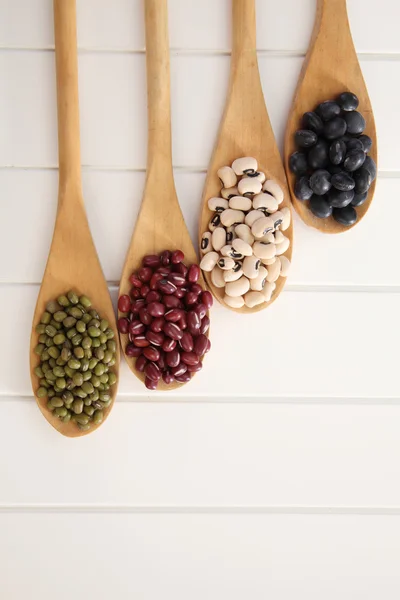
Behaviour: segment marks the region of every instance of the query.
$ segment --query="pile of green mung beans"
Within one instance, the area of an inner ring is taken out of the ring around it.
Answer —
[[[40,365],[33,370],[39,379],[40,386],[35,393],[38,398],[47,398],[47,408],[64,423],[74,420],[81,431],[88,431],[92,424],[100,424],[104,417],[104,409],[108,408],[112,401],[110,389],[117,381],[116,375],[110,368],[116,364],[116,352],[117,348],[113,330],[109,326],[108,321],[102,318],[92,307],[90,298],[70,290],[66,295],[59,296],[56,301],[49,301],[36,329],[39,337],[35,352],[40,358]]]

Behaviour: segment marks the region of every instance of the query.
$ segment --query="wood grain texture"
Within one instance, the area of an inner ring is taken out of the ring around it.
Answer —
[[[77,53],[76,48],[76,0],[54,0],[54,14],[56,54],[59,154],[59,186],[58,207],[52,243],[34,314],[30,348],[30,364],[33,393],[39,388],[39,381],[33,370],[41,361],[34,351],[38,338],[35,327],[44,311],[47,302],[72,289],[91,298],[93,305],[102,317],[106,318],[116,333],[116,321],[109,293],[90,232],[84,206],[81,184]],[[74,422],[63,423],[46,408],[47,398],[40,399],[35,396],[40,410],[51,425],[61,433],[69,437],[77,437],[91,433],[101,425],[94,425],[87,431],[81,431]],[[108,409],[104,411],[104,422],[112,409],[117,390],[117,384],[111,387],[112,403]],[[119,349],[117,348],[116,363],[113,371],[119,376]]]
[[[232,0],[233,14],[233,34],[230,82],[227,101],[217,141],[209,168],[204,190],[199,227],[199,243],[204,232],[208,230],[208,224],[213,214],[208,207],[209,198],[220,195],[221,184],[217,174],[218,169],[226,165],[230,165],[237,157],[252,156],[257,159],[259,168],[270,179],[277,181],[283,190],[285,197],[281,207],[290,205],[286,179],[281,159],[274,136],[265,104],[260,78],[256,50],[256,25],[255,0]],[[276,289],[270,301],[251,308],[245,306],[240,309],[234,309],[223,302],[224,288],[216,288],[212,283],[210,273],[204,273],[208,286],[219,302],[229,309],[239,313],[252,313],[260,311],[273,303],[277,299],[285,284],[285,278],[280,277],[276,283]],[[293,239],[293,229],[292,224],[285,232],[291,243],[285,255],[290,260],[292,255]]]
[[[358,96],[360,102],[358,110],[365,116],[367,125],[364,133],[370,136],[373,142],[370,155],[377,163],[377,140],[374,117],[371,104],[352,39],[347,13],[346,0],[318,0],[315,23],[309,50],[305,59],[293,103],[287,126],[285,140],[285,165],[293,206],[305,223],[325,233],[341,233],[347,231],[359,223],[368,210],[373,198],[377,179],[372,183],[366,202],[356,209],[358,219],[355,224],[349,227],[339,223],[332,218],[322,219],[315,217],[309,208],[309,203],[300,201],[295,197],[294,188],[296,179],[289,167],[289,157],[297,149],[294,140],[295,131],[301,128],[302,117],[305,112],[314,110],[318,104],[326,100],[334,99],[343,91],[351,91]]]
[[[144,255],[157,254],[165,250],[183,250],[186,264],[199,263],[179,205],[174,182],[172,163],[170,89],[170,72],[167,0],[144,0],[145,4],[146,50],[148,107],[148,135],[147,174],[144,193],[141,207],[125,262],[121,277],[119,295],[129,294],[130,289],[129,276],[140,267]],[[137,372],[135,366],[136,359],[124,356],[133,373],[144,383],[145,374]],[[183,386],[176,381],[167,386],[161,379],[156,390],[169,391]],[[120,334],[122,348],[124,353],[129,336]],[[204,286],[203,279],[198,282]]]

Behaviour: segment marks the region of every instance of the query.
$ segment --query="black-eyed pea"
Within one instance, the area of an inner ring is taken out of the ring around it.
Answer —
[[[283,232],[284,231],[290,226],[291,220],[291,211],[289,207],[283,207],[280,212],[282,213],[283,217],[283,221],[280,228]]]
[[[232,164],[232,168],[236,175],[241,176],[256,173],[258,168],[258,164],[256,159],[252,157],[242,157],[235,160]]]
[[[262,189],[262,183],[255,178],[251,177],[243,177],[238,184],[238,190],[240,195],[245,196],[253,196],[260,193]]]
[[[247,256],[243,261],[242,268],[245,276],[249,279],[253,279],[257,277],[259,273],[259,270],[261,263],[260,259],[256,256],[252,255],[253,256]]]
[[[273,196],[277,200],[278,204],[282,204],[281,203],[284,199],[284,195],[283,191],[279,185],[278,183],[273,180],[266,180],[262,187],[263,191],[267,192]]]
[[[217,266],[215,266],[213,270],[211,272],[211,280],[214,286],[218,288],[222,288],[226,286],[225,285],[224,272]]]
[[[276,257],[275,256],[270,259],[261,259],[262,264],[268,267],[274,263],[276,259]]]
[[[234,259],[230,257],[221,257],[217,262],[219,268],[225,271],[230,270],[234,268],[236,263]]]
[[[251,231],[253,235],[257,240],[263,237],[267,234],[273,232],[275,227],[274,228],[275,223],[272,217],[263,217],[256,220],[251,227]]]
[[[247,307],[252,308],[265,302],[265,299],[263,294],[259,291],[250,291],[246,293],[244,297],[245,303]]]
[[[212,233],[215,229],[221,225],[221,214],[223,213],[215,213],[209,223],[209,231]]]
[[[243,196],[233,196],[233,197],[229,199],[229,208],[243,211],[247,211],[251,210],[252,206],[252,201],[250,198]]]
[[[290,246],[290,242],[289,238],[285,237],[284,236],[284,240],[281,243],[276,246],[276,255],[279,256],[285,253],[289,247]]]
[[[213,235],[209,232],[205,232],[202,236],[200,245],[201,253],[205,254],[211,251],[212,249],[211,236]]]
[[[252,246],[243,240],[239,238],[237,238],[232,242],[232,246],[235,251],[239,254],[243,256],[252,256],[253,253]]]
[[[275,283],[266,282],[262,291],[263,297],[264,295],[265,302],[269,302],[276,287]]]
[[[262,291],[263,288],[265,284],[268,273],[268,271],[265,267],[261,265],[259,268],[259,270],[258,274],[256,278],[250,280],[250,286],[251,290],[256,291]]]
[[[268,283],[273,283],[279,278],[281,270],[281,266],[280,259],[277,257],[274,263],[268,267],[268,273],[266,278]]]
[[[221,222],[225,227],[229,227],[235,224],[243,223],[245,219],[245,214],[241,211],[232,209],[228,209],[221,213],[220,218]]]
[[[268,193],[260,193],[253,197],[253,209],[265,209],[269,213],[273,213],[277,211],[279,206],[277,200],[273,196]]]
[[[227,244],[231,244],[233,240],[237,237],[235,231],[235,225],[231,225],[231,226],[225,228],[226,230],[226,240]]]
[[[221,196],[225,199],[229,200],[231,197],[239,195],[239,192],[238,187],[234,186],[227,188],[223,188],[221,191]]]
[[[226,230],[222,227],[217,227],[212,234],[212,245],[214,250],[218,252],[220,251],[222,247],[226,245]]]
[[[219,254],[216,252],[211,251],[204,255],[200,263],[200,267],[203,271],[210,272],[213,270],[217,263],[219,258]]]
[[[271,243],[267,244],[262,242],[256,242],[253,246],[253,251],[255,256],[260,259],[272,259],[276,254],[276,245]]]
[[[279,230],[283,222],[284,216],[281,211],[278,211],[271,215],[271,217],[274,222],[274,231]]]
[[[258,240],[264,243],[275,243],[275,237],[273,233],[268,233]]]
[[[255,242],[254,237],[251,232],[251,230],[249,226],[245,224],[240,224],[235,227],[235,232],[238,237],[239,238],[244,241],[251,245]]]
[[[251,229],[253,225],[257,220],[265,217],[264,213],[259,210],[253,210],[246,214],[245,221],[244,221],[246,225]]]
[[[223,198],[219,197],[213,197],[209,199],[208,203],[208,207],[211,211],[215,212],[220,213],[227,209],[229,206],[229,201]]]
[[[237,182],[237,177],[233,169],[229,165],[221,168],[216,172],[221,182],[223,188],[230,188],[236,186]]]
[[[241,278],[233,282],[226,283],[225,291],[227,296],[236,297],[242,296],[248,292],[250,288],[250,283],[248,277],[242,276]]]
[[[281,231],[279,230],[277,230],[274,235],[273,237],[274,237],[273,243],[278,244],[282,243],[284,241],[285,237]]]
[[[225,295],[223,299],[224,303],[233,308],[242,308],[245,304],[243,296],[232,297],[232,296]]]
[[[240,263],[237,263],[233,269],[226,271],[224,271],[224,275],[223,275],[225,283],[229,282],[236,281],[242,277],[243,273],[243,271]],[[237,270],[236,266],[238,265],[240,266]]]
[[[262,184],[266,181],[266,177],[265,173],[260,171],[253,175],[249,175],[251,176],[258,180]]]
[[[230,257],[236,260],[242,260],[245,256],[239,252],[237,252],[233,246],[234,245],[224,245],[220,251],[220,254],[225,257]]]
[[[280,275],[283,277],[287,277],[288,274],[290,269],[291,264],[288,258],[287,257],[282,255],[282,256],[279,257],[281,265],[281,270]]]

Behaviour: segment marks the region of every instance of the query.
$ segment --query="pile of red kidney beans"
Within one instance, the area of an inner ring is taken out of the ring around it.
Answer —
[[[121,295],[118,302],[119,312],[125,315],[117,320],[120,333],[128,335],[129,339],[125,349],[125,355],[136,359],[135,369],[145,375],[145,384],[148,389],[155,390],[161,378],[168,385],[175,381],[181,383],[187,383],[194,373],[201,370],[203,356],[210,350],[211,344],[206,334],[209,328],[210,320],[207,313],[213,302],[212,294],[199,286],[200,269],[197,264],[185,266],[183,252],[179,250],[173,252],[166,250],[159,255],[148,255],[143,258],[142,267],[129,278],[131,289],[129,295]]]

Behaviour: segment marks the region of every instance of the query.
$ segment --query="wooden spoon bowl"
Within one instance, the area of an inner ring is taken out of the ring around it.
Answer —
[[[91,433],[100,426],[93,423],[88,431],[81,431],[75,422],[63,423],[46,408],[47,398],[38,398],[35,393],[40,386],[39,379],[33,372],[34,368],[40,364],[40,358],[35,354],[34,349],[38,342],[38,335],[35,330],[48,302],[73,289],[79,294],[84,294],[92,300],[93,306],[101,316],[109,321],[109,326],[117,333],[115,316],[111,300],[90,232],[83,201],[80,176],[79,119],[76,38],[76,0],[54,0],[56,59],[58,102],[59,154],[59,187],[58,208],[53,239],[34,314],[30,346],[30,363],[32,386],[38,405],[44,416],[57,431],[68,437],[78,437]],[[110,388],[112,403],[104,412],[103,424],[111,411],[117,391],[117,383]],[[112,370],[119,377],[119,348],[117,344],[116,363]]]
[[[221,184],[216,172],[223,166],[230,166],[235,159],[247,156],[257,158],[259,170],[265,173],[267,178],[275,180],[284,191],[284,199],[279,208],[290,207],[290,201],[284,169],[271,126],[264,99],[258,67],[256,48],[255,0],[232,0],[233,10],[233,42],[229,91],[217,141],[209,168],[203,195],[199,227],[199,244],[213,214],[208,207],[208,200],[212,197],[220,196]],[[287,280],[282,277],[278,279],[274,293],[270,301],[251,308],[244,306],[238,310],[227,305],[223,301],[225,294],[224,289],[215,287],[212,282],[210,273],[204,273],[207,284],[215,297],[224,307],[239,313],[255,313],[269,306],[277,299]],[[290,246],[284,255],[290,260],[292,255],[293,237],[292,223],[284,233],[290,240]]]
[[[297,199],[294,192],[296,178],[289,168],[290,155],[297,150],[294,139],[295,132],[301,128],[302,117],[305,112],[312,111],[323,101],[336,99],[342,92],[351,91],[358,96],[360,103],[357,110],[362,113],[366,121],[365,133],[372,139],[373,144],[369,154],[377,164],[377,141],[374,117],[369,97],[352,39],[346,8],[346,0],[318,0],[316,19],[309,49],[303,66],[287,126],[285,140],[285,167],[293,205],[296,211],[306,224],[325,233],[339,233],[347,231],[359,223],[369,209],[374,195],[376,180],[371,185],[367,200],[360,206],[356,208],[357,222],[351,226],[346,226],[339,223],[331,217],[324,219],[316,218],[309,208],[308,203]]]
[[[186,265],[199,262],[182,214],[175,189],[172,164],[170,104],[170,77],[167,0],[145,0],[146,50],[148,101],[148,145],[147,176],[141,208],[126,258],[121,277],[119,295],[129,294],[131,287],[128,277],[140,268],[144,256],[158,254],[165,250],[173,251],[178,249],[184,252]],[[135,370],[136,359],[126,356],[125,349],[128,342],[128,335],[120,333],[121,345],[129,367],[136,377],[144,383],[145,375]],[[175,381],[167,386],[161,379],[158,384],[157,391],[171,391],[185,385]],[[199,284],[205,287],[204,280],[200,277]],[[127,316],[119,312],[120,317]]]

